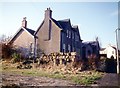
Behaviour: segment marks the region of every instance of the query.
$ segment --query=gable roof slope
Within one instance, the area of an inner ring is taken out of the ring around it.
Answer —
[[[22,27],[21,26],[18,30],[8,43],[9,44],[13,42],[15,38],[19,35],[19,34],[23,29],[25,31],[33,37],[34,37],[34,35],[35,31],[31,29]]]

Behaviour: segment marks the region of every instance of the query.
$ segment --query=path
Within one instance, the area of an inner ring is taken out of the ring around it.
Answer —
[[[71,86],[76,85],[66,80],[56,79],[44,77],[39,77],[35,76],[37,77],[29,76],[16,75],[14,74],[15,75],[11,74],[3,74],[2,77],[3,78],[2,81],[2,85],[6,85],[15,84],[19,86]]]

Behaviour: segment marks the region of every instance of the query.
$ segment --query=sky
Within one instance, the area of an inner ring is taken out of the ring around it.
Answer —
[[[118,27],[118,2],[0,2],[0,13],[3,13],[1,14],[0,15],[0,35],[4,34],[8,36],[14,35],[21,26],[22,21],[23,17],[27,17],[27,27],[33,29],[33,30],[37,30],[37,29],[43,20],[44,18],[44,13],[47,8],[50,7],[52,11],[52,17],[57,20],[68,19],[70,19],[72,25],[77,25],[79,26],[79,30],[81,37],[84,43],[86,41],[91,41],[95,40],[95,37],[98,37],[102,47],[106,47],[109,44],[114,45],[116,44],[115,35],[116,34],[115,31]],[[120,43],[119,44],[120,46]]]

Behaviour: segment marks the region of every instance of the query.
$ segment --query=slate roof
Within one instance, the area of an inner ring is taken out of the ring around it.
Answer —
[[[78,29],[78,25],[72,25],[72,28],[77,29]]]
[[[66,29],[66,25],[69,25],[70,23],[70,19],[66,19],[62,20],[58,20],[57,22],[61,25],[63,29]]]
[[[52,20],[58,27],[63,29],[63,28],[60,24],[59,22],[52,18]]]
[[[27,28],[26,29],[30,34],[34,36],[35,31],[31,29]]]
[[[103,51],[107,48],[101,48],[100,51]]]
[[[66,25],[70,25],[68,24],[72,25],[70,23],[70,19],[65,19],[56,21],[56,20],[52,18],[52,21],[60,28],[66,30]],[[74,30],[78,30],[78,25],[73,25],[70,27]]]
[[[57,20],[60,21],[65,22],[69,22],[71,20],[69,19],[64,19],[62,20]]]
[[[70,19],[57,20],[56,20],[52,18],[51,19],[61,30],[65,30],[69,29],[65,27],[68,27],[66,25],[72,25],[70,23]],[[77,28],[78,30],[78,26],[76,25],[70,27],[72,28],[70,29],[77,31],[78,31]],[[43,19],[43,21],[40,25],[37,30],[34,34],[35,35],[36,35],[42,25],[43,25],[44,21]]]
[[[58,20],[58,21],[52,18],[52,20],[58,27],[62,29],[66,29],[66,25],[68,25],[70,21],[70,19]]]
[[[94,47],[98,46],[100,50],[100,48],[98,44],[100,44],[96,41],[86,41],[88,42],[83,42],[83,46],[90,45],[93,47]]]
[[[95,41],[89,41],[85,42],[82,43],[86,44],[97,45],[97,42]]]

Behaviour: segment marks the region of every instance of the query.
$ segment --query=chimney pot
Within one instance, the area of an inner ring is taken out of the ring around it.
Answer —
[[[22,27],[27,28],[27,24],[26,17],[23,17],[22,26]]]
[[[45,18],[52,18],[52,10],[49,8],[48,7],[46,11],[45,9]]]

